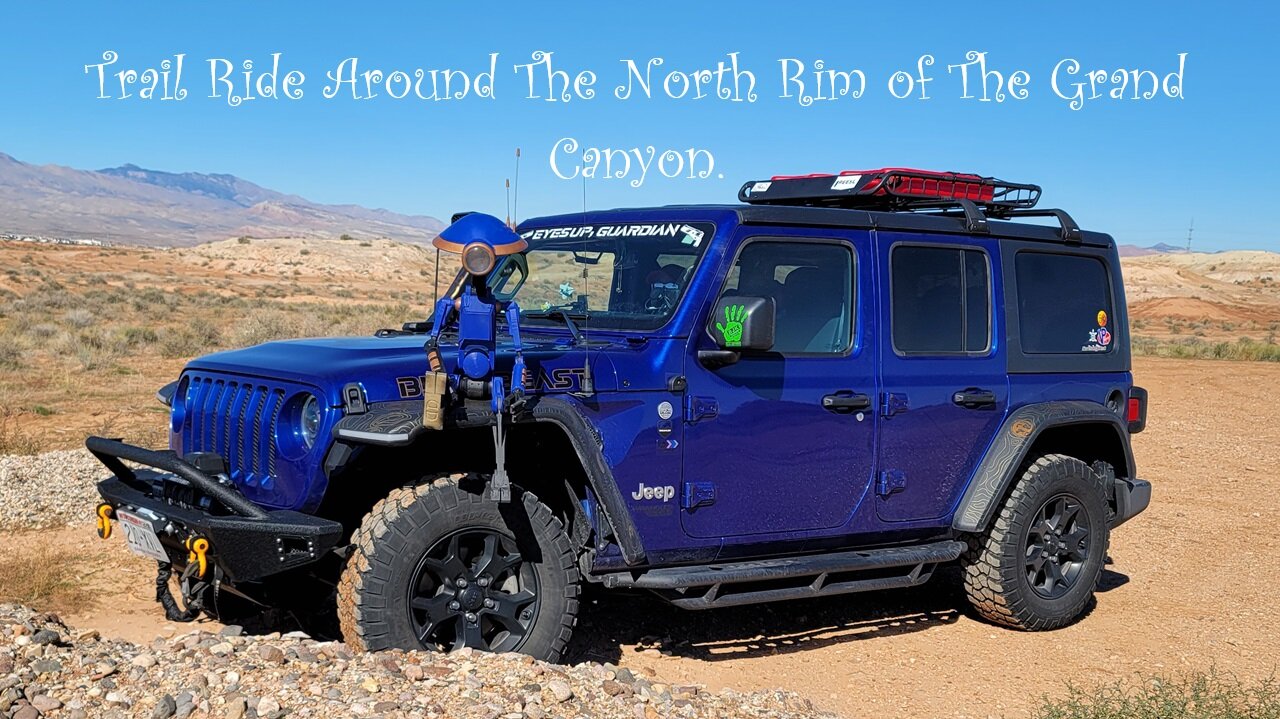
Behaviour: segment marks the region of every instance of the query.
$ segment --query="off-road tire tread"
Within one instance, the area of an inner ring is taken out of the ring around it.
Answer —
[[[348,646],[358,651],[376,651],[393,647],[383,615],[388,605],[387,562],[403,548],[406,538],[430,515],[455,512],[465,503],[480,505],[488,502],[484,495],[463,489],[459,484],[470,479],[465,475],[426,477],[419,483],[395,489],[373,506],[351,537],[352,550],[339,582],[337,594],[337,613],[342,635]],[[553,662],[560,659],[576,625],[579,606],[580,578],[573,549],[562,522],[533,493],[513,487],[513,501],[522,501],[536,534],[539,529],[551,536],[554,552],[542,559],[555,571],[563,572],[565,585],[560,623],[549,654],[538,658]],[[418,522],[413,520],[412,513],[423,513]],[[483,482],[475,480],[474,485],[483,487]],[[543,596],[542,602],[553,598]]]
[[[1044,617],[1026,604],[1027,592],[1019,575],[1023,570],[1021,558],[1004,562],[1009,552],[1020,553],[1017,522],[1019,514],[1036,511],[1027,503],[1027,497],[1046,474],[1063,466],[1093,481],[1106,509],[1106,489],[1103,478],[1088,465],[1076,458],[1059,454],[1046,454],[1035,460],[1022,475],[991,525],[985,533],[968,537],[969,547],[962,557],[963,587],[969,601],[979,616],[994,624],[1024,631],[1042,631],[1060,628],[1084,613],[1093,598],[1093,591],[1089,592],[1071,608],[1057,617]],[[1110,534],[1104,526],[1102,546],[1093,546],[1090,551],[1107,557]],[[1105,512],[1100,521],[1106,522],[1110,517]]]

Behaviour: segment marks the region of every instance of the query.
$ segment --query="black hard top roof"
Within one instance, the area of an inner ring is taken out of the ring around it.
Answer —
[[[915,232],[957,236],[989,236],[994,238],[1111,248],[1115,241],[1106,233],[1079,230],[1069,216],[1057,210],[1033,210],[1019,213],[1016,217],[1052,217],[1058,221],[1058,226],[1045,225],[968,215],[961,211],[934,212],[886,211],[782,205],[675,205],[641,208],[617,208],[532,218],[521,223],[520,228],[624,222],[713,220],[730,214],[739,224],[826,228],[869,229]]]

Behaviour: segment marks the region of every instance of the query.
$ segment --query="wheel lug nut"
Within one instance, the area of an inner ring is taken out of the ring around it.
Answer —
[[[456,611],[460,609],[461,605],[458,601],[453,601],[448,604],[450,610]]]
[[[469,622],[473,623],[476,622],[477,618],[476,614],[468,611],[465,615],[465,619]]]
[[[460,577],[455,580],[455,585],[460,588],[465,588],[469,584],[465,578]]]
[[[488,577],[481,577],[477,580],[477,584],[481,587],[487,587],[490,583]]]
[[[495,604],[494,600],[487,597],[484,601],[484,606],[490,609],[494,608]]]

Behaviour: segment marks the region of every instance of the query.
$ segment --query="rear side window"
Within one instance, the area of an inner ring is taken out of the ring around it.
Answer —
[[[1110,352],[1114,344],[1115,327],[1107,268],[1098,258],[1084,256],[1024,251],[1018,253],[1015,259],[1019,309],[1019,328],[1023,352],[1030,354],[1076,354],[1084,352]]]
[[[991,322],[989,269],[986,255],[979,250],[905,245],[894,248],[891,259],[892,305],[892,331],[895,350],[904,354],[956,354],[985,353],[990,347]]]

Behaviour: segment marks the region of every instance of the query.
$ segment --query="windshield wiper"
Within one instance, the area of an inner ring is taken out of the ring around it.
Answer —
[[[523,312],[521,316],[537,319],[561,319],[572,335],[574,344],[581,344],[583,342],[581,333],[576,323],[570,314],[562,310],[552,310],[533,312]]]

